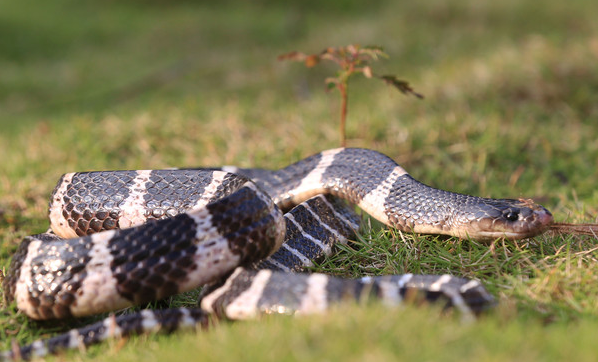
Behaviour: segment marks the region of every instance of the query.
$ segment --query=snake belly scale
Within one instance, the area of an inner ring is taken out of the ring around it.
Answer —
[[[44,319],[80,316],[120,309],[207,285],[202,292],[201,308],[142,312],[110,318],[97,324],[5,353],[4,358],[27,358],[74,346],[91,344],[112,336],[127,335],[160,328],[167,331],[189,326],[206,326],[208,313],[233,319],[249,318],[264,313],[318,313],[343,299],[377,298],[388,304],[399,304],[408,293],[419,292],[427,301],[441,301],[466,313],[476,313],[493,305],[493,299],[479,282],[447,275],[399,275],[347,280],[320,274],[298,274],[313,261],[330,253],[334,242],[346,242],[358,228],[360,219],[340,198],[347,200],[390,227],[409,232],[452,235],[461,238],[488,240],[499,238],[518,239],[541,234],[552,222],[552,215],[544,208],[527,200],[487,199],[434,189],[415,180],[391,159],[377,152],[364,149],[333,149],[318,154],[276,171],[256,169],[222,168],[227,171],[200,169],[128,171],[107,171],[67,174],[62,177],[53,193],[50,203],[51,233],[28,237],[19,246],[3,284],[6,299],[33,319]]]

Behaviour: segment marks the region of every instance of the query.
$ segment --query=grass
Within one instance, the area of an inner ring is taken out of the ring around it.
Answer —
[[[395,90],[355,79],[349,93],[348,145],[375,149],[390,155],[418,179],[444,189],[491,197],[530,197],[550,208],[558,221],[595,222],[598,214],[598,128],[598,30],[595,1],[585,0],[566,4],[553,0],[537,4],[532,1],[433,1],[402,4],[385,0],[367,7],[356,1],[319,5],[312,1],[285,6],[269,1],[251,3],[227,1],[212,5],[153,1],[103,4],[62,0],[46,3],[0,0],[0,177],[0,268],[6,267],[22,236],[46,230],[47,199],[60,174],[76,170],[144,168],[230,164],[278,168],[308,155],[338,145],[335,96],[323,91],[327,67],[308,70],[297,64],[276,63],[275,56],[294,49],[312,53],[327,46],[382,44],[392,58],[376,66],[406,79],[427,98],[422,101],[398,95]],[[595,238],[549,234],[519,242],[495,242],[490,245],[387,231],[367,221],[361,236],[316,268],[336,275],[353,276],[399,273],[449,273],[480,279],[500,302],[497,309],[471,325],[426,308],[389,310],[376,306],[343,306],[328,315],[308,318],[265,318],[259,322],[221,323],[206,333],[134,338],[127,343],[112,342],[71,359],[160,360],[206,359],[317,360],[594,360],[595,354],[591,337],[598,326],[598,264]],[[31,321],[4,304],[0,313],[0,349],[9,348],[11,338],[23,343],[88,321],[40,323]]]

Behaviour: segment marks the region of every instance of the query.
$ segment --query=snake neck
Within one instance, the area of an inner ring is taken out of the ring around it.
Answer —
[[[382,223],[399,230],[425,234],[440,234],[482,240],[491,240],[501,237],[516,239],[533,236],[545,231],[552,222],[552,215],[541,206],[525,201],[505,199],[488,199],[441,190],[426,185],[414,179],[401,167],[388,157],[373,150],[349,148],[339,148],[322,152],[277,171],[256,170],[255,169],[240,171],[258,183],[284,211],[322,192],[339,196],[355,204]]]

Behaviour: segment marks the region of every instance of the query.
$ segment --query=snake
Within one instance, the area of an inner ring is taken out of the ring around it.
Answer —
[[[554,221],[548,209],[528,199],[490,199],[441,190],[417,181],[388,156],[373,150],[356,148],[338,148],[321,152],[278,170],[252,169],[234,167],[80,172],[63,175],[53,191],[49,205],[50,228],[48,232],[24,238],[14,255],[3,283],[5,302],[15,304],[19,311],[36,320],[87,316],[144,304],[203,286],[198,307],[140,311],[108,317],[100,322],[2,353],[0,359],[25,359],[100,342],[108,338],[155,331],[173,331],[186,328],[206,328],[212,316],[234,320],[253,318],[263,314],[302,314],[321,313],[342,301],[381,300],[384,304],[395,305],[411,300],[442,304],[444,309],[457,309],[465,315],[477,315],[497,303],[479,281],[451,275],[391,275],[346,279],[318,273],[303,272],[332,251],[335,243],[348,243],[360,226],[361,216],[356,214],[354,205],[387,226],[403,232],[444,235],[487,242],[498,239],[516,240],[542,234]]]

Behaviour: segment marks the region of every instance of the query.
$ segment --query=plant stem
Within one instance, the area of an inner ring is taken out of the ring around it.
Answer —
[[[338,86],[341,96],[340,124],[341,147],[346,147],[346,137],[345,128],[347,109],[348,98],[347,94],[346,85],[342,83],[339,83]]]

